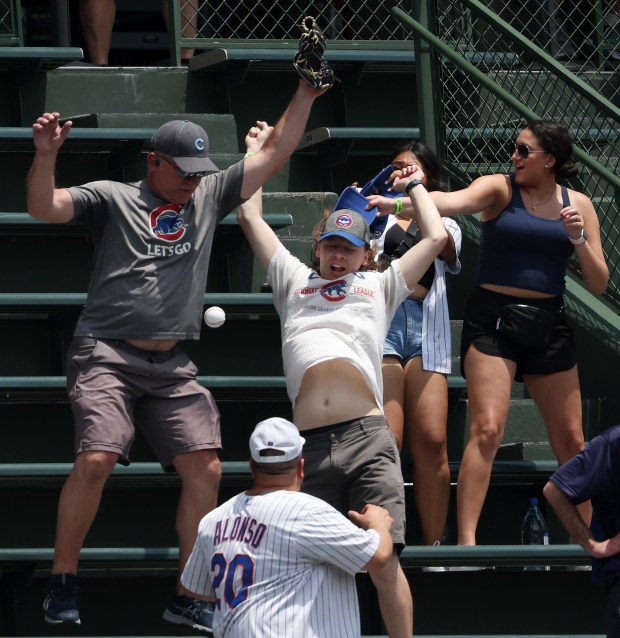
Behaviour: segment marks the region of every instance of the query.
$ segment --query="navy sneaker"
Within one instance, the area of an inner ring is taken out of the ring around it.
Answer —
[[[215,609],[215,602],[208,602],[181,595],[175,596],[163,614],[163,618],[168,621],[175,624],[184,624],[196,630],[212,634],[213,617]]]
[[[66,623],[77,624],[81,623],[77,606],[77,594],[78,588],[76,576],[70,573],[63,573],[51,575],[46,586],[43,608],[45,612],[45,619],[48,623],[55,624]]]

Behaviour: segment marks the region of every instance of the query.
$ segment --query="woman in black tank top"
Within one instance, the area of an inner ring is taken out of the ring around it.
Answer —
[[[546,424],[550,445],[560,465],[584,448],[581,397],[572,332],[565,319],[562,298],[567,262],[574,249],[587,288],[595,294],[601,294],[607,286],[609,273],[602,250],[597,214],[590,199],[581,193],[567,188],[568,206],[563,199],[563,190],[557,182],[577,176],[578,171],[572,159],[572,142],[567,126],[549,120],[538,120],[528,124],[517,136],[512,154],[514,175],[491,175],[479,177],[466,189],[450,193],[432,193],[441,215],[481,213],[481,237],[477,286],[465,308],[461,346],[461,366],[466,377],[470,412],[470,431],[459,474],[457,490],[457,513],[460,545],[476,545],[476,529],[485,498],[495,455],[503,438],[513,379],[524,381]],[[516,316],[513,304],[528,305],[527,316]],[[590,506],[586,503],[579,506],[584,521],[589,524]]]

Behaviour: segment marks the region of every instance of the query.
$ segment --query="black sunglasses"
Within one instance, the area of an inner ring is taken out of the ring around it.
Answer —
[[[175,164],[166,156],[162,155],[157,156],[162,159],[175,169],[176,173],[182,178],[187,179],[197,178],[201,178],[207,175],[209,171],[187,172],[185,171]]]
[[[520,144],[515,144],[514,149],[520,159],[525,159],[532,153],[547,153],[543,150],[534,150],[530,148],[526,143],[522,143]]]

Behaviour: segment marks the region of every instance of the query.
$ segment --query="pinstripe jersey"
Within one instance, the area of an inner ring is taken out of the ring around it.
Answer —
[[[449,312],[446,290],[445,273],[458,274],[462,268],[459,260],[462,238],[462,232],[457,222],[450,218],[442,217],[445,228],[452,234],[454,240],[456,255],[455,262],[447,263],[444,259],[438,258],[434,259],[435,274],[432,284],[423,302],[422,337],[422,364],[424,370],[449,374],[451,370],[451,338]],[[383,233],[378,240],[378,253],[382,252],[385,235],[392,225],[396,223],[396,217],[390,215]]]
[[[239,494],[205,516],[201,521],[195,546],[182,574],[181,582],[189,591],[204,595],[215,594],[217,601],[213,628],[215,637],[240,638],[344,638],[360,636],[359,608],[354,576],[374,555],[380,543],[377,531],[360,529],[327,503],[310,495],[293,491],[279,490],[253,496]]]

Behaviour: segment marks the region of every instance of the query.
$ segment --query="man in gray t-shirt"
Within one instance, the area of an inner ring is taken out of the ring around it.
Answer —
[[[209,158],[207,133],[193,122],[177,120],[166,123],[153,135],[146,159],[147,175],[141,182],[128,184],[102,180],[67,189],[54,187],[56,157],[71,129],[71,121],[60,126],[58,113],[45,113],[32,125],[36,152],[27,182],[29,215],[48,222],[85,224],[91,227],[95,244],[95,258],[87,303],[80,317],[67,358],[67,385],[76,427],[76,454],[74,466],[64,485],[59,503],[54,562],[44,601],[45,619],[51,623],[81,623],[76,602],[78,558],[82,544],[97,512],[104,485],[117,462],[128,464],[136,423],[142,429],[164,469],[175,469],[183,481],[177,516],[180,571],[192,550],[201,518],[215,507],[221,470],[217,452],[221,445],[219,415],[211,394],[196,382],[196,368],[179,346],[179,341],[198,338],[212,242],[216,225],[284,166],[302,136],[313,101],[325,91],[301,81],[288,107],[262,148],[248,133],[249,154],[244,160],[220,172]],[[163,617],[174,623],[210,632],[213,604],[190,597],[180,584]]]

